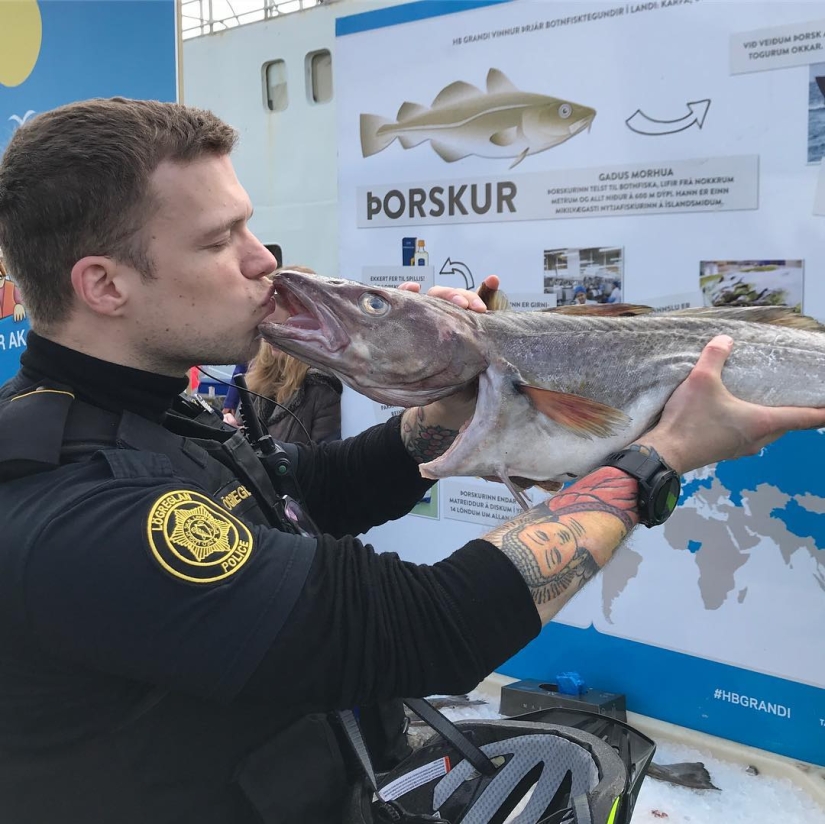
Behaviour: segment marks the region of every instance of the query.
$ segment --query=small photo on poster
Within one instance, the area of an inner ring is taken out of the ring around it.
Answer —
[[[804,260],[752,260],[748,261],[702,261],[700,265],[700,284],[705,306],[723,307],[728,306],[787,306],[798,312],[802,312]]]
[[[825,156],[825,62],[810,65],[808,92],[809,99],[808,114],[808,163],[819,163]]]
[[[623,249],[618,247],[552,249],[544,251],[544,293],[555,295],[557,306],[580,304],[621,303],[623,299]]]

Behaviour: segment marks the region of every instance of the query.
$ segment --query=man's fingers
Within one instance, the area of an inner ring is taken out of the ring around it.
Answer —
[[[453,302],[463,308],[467,308],[479,312],[483,312],[487,311],[487,307],[482,298],[474,294],[469,294],[465,292],[461,292],[453,297]]]
[[[409,281],[403,283],[398,286],[398,289],[407,291],[420,292],[420,284],[416,282]]]
[[[474,292],[468,290],[442,286],[434,286],[427,291],[428,296],[446,300],[463,309],[470,309],[478,312],[482,312],[486,311],[486,306],[483,300]]]
[[[715,375],[720,376],[725,363],[732,350],[734,343],[732,339],[726,335],[719,335],[710,340],[703,350],[696,364],[695,368]]]
[[[771,410],[774,425],[773,432],[783,432],[789,430],[796,430],[820,428],[825,427],[825,409],[819,409],[788,407],[777,407]]]

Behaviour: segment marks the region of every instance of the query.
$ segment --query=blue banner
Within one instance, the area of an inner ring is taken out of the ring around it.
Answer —
[[[14,3],[0,3],[0,31],[4,41],[0,47],[0,149],[4,148],[16,128],[35,114],[73,101],[97,97],[119,96],[173,101],[177,98],[176,15],[174,0],[20,0]],[[0,383],[16,372],[29,327],[24,305],[14,284],[14,272],[0,273]]]

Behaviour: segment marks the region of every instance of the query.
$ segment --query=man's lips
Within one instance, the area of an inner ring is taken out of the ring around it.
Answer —
[[[276,302],[275,297],[277,293],[276,288],[273,283],[268,290],[265,298],[261,304],[261,307],[267,307],[271,305],[276,306]]]

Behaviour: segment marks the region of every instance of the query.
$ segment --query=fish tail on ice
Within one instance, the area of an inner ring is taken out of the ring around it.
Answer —
[[[363,157],[368,157],[382,151],[396,139],[397,135],[394,131],[384,128],[395,125],[393,121],[377,115],[360,114],[360,133],[362,152]]]

